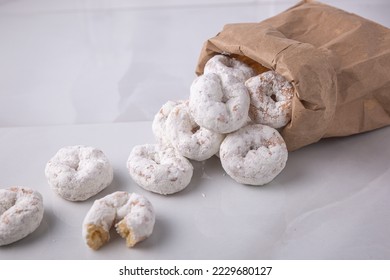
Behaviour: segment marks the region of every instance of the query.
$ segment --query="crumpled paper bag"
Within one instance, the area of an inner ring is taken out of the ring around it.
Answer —
[[[289,9],[275,16],[258,23],[249,23],[227,24],[220,33],[205,42],[200,55],[196,71],[198,75],[202,74],[204,66],[208,59],[218,53],[228,54],[250,64],[259,73],[272,69],[285,77],[293,84],[295,91],[292,106],[292,121],[282,129],[281,133],[285,140],[289,151],[295,150],[326,137],[346,136],[379,128],[390,124],[390,29],[354,14],[315,1],[302,1]]]

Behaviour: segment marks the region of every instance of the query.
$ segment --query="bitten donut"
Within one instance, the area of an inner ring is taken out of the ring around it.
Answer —
[[[175,193],[181,191],[189,184],[193,174],[193,167],[189,160],[177,153],[177,152],[174,148],[170,147],[161,148],[158,144],[145,144],[133,147],[127,162],[127,167],[132,178],[139,186],[149,191],[165,195]]]
[[[292,100],[294,92],[293,86],[282,76],[273,71],[268,71],[247,80],[245,84],[249,91],[250,97],[250,102],[249,117],[256,123],[264,124],[275,128],[280,128],[286,125],[291,120],[292,108]]]
[[[277,130],[265,125],[257,124],[246,126],[237,131],[226,136],[220,147],[220,157],[222,165],[227,174],[239,183],[253,185],[264,185],[274,179],[285,167],[288,156],[286,145],[283,139]]]
[[[215,55],[209,59],[205,65],[204,70],[204,74],[212,73],[217,74],[220,78],[222,82],[223,86],[231,85],[233,83],[243,83],[251,77],[255,76],[255,72],[251,67],[240,61],[234,58],[224,55]]]
[[[161,107],[159,111],[154,117],[152,124],[152,130],[155,137],[157,141],[160,145],[170,145],[170,141],[167,137],[166,122],[169,115],[173,108],[174,108],[178,105],[184,103],[184,101],[180,100],[178,101],[168,101]]]
[[[40,193],[29,188],[23,187],[11,187],[7,189],[0,189],[0,246],[10,244],[19,240],[25,237],[37,229],[41,222],[43,217],[44,209],[42,197]]]
[[[250,100],[249,94],[244,84],[242,83],[236,83],[223,87],[220,79],[218,75],[211,73],[198,76],[191,85],[189,103],[190,111],[196,123],[201,126],[221,134],[229,133],[240,128],[246,123],[248,115]]]
[[[87,199],[98,193],[108,186],[113,181],[113,170],[107,158],[102,151],[96,148],[78,145],[80,146],[70,146],[62,148],[50,159],[45,168],[45,174],[49,184],[56,193],[65,199],[72,201],[82,201]]]
[[[121,237],[126,239],[126,243],[128,247],[132,247],[139,242],[147,238],[152,234],[155,222],[155,215],[153,207],[149,200],[138,194],[118,191],[104,197],[95,201],[83,221],[82,232],[83,237],[87,245],[94,250],[98,249],[110,240],[110,228],[114,225],[116,230]]]
[[[188,103],[184,103],[173,108],[166,121],[166,131],[168,139],[174,148],[183,156],[193,160],[202,161],[211,157],[218,152],[221,143],[224,137],[224,135],[199,126],[193,119],[189,111]]]

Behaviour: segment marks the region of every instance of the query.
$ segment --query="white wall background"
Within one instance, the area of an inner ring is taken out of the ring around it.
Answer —
[[[260,21],[282,11],[297,2],[293,0],[199,0],[112,0],[65,0],[0,0],[0,126],[32,126],[64,124],[125,122],[143,120],[151,120],[162,104],[169,99],[186,99],[189,93],[189,87],[194,77],[194,70],[203,41],[213,36],[227,23]],[[385,0],[348,0],[334,1],[322,1],[361,15],[390,27],[390,2]]]

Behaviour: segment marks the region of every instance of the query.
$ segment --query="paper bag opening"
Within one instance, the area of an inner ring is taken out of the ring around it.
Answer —
[[[259,23],[250,23],[228,24],[214,37],[206,41],[200,55],[196,71],[198,75],[202,74],[204,66],[209,59],[217,53],[228,54],[249,64],[259,73],[272,69],[282,75],[293,84],[295,91],[292,106],[292,121],[282,129],[281,133],[290,152],[316,142],[325,137],[346,136],[375,129],[390,124],[390,31],[385,27],[358,16],[318,2],[304,1],[282,13]]]

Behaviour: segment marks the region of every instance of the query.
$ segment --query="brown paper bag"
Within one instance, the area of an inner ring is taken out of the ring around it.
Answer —
[[[292,151],[318,141],[323,137],[345,136],[376,129],[390,124],[390,29],[358,16],[327,5],[311,1],[302,1],[284,12],[259,23],[226,24],[219,34],[205,42],[201,52],[196,71],[198,75],[203,73],[204,66],[208,59],[217,53],[229,54],[252,65],[259,73],[271,68],[285,77],[293,84],[295,91],[292,107],[292,120],[281,132],[287,144],[288,149]]]

